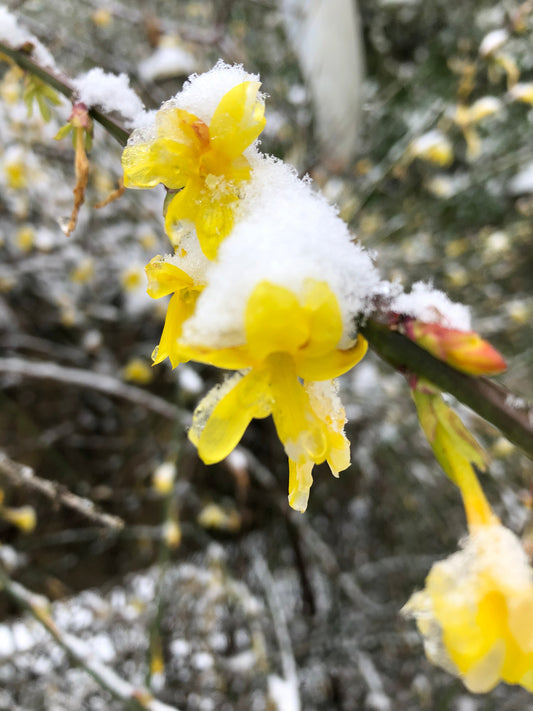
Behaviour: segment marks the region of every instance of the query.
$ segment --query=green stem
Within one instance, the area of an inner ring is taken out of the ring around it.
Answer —
[[[75,89],[70,80],[66,77],[50,68],[44,68],[33,60],[30,53],[23,49],[16,49],[4,42],[0,41],[0,53],[6,55],[21,68],[37,77],[46,84],[63,95],[73,103],[76,99],[76,94]],[[129,136],[129,132],[113,119],[98,109],[92,108],[89,111],[90,116],[97,122],[114,138],[123,146],[125,146]]]
[[[521,448],[533,460],[533,407],[514,395],[504,387],[493,381],[483,377],[473,377],[460,372],[436,358],[403,335],[374,319],[369,319],[361,331],[377,354],[384,360],[401,372],[414,374],[427,379],[443,391],[448,392],[483,418],[498,428],[506,438]]]

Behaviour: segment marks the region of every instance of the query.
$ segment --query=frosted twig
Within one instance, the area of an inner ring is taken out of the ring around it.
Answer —
[[[283,696],[285,704],[284,708],[294,711],[300,711],[301,705],[299,694],[297,669],[283,604],[276,591],[275,584],[265,559],[257,550],[253,557],[253,564],[255,575],[262,585],[274,624],[274,628],[280,652],[283,680],[277,679],[277,684],[270,689],[271,695],[276,696],[275,689]],[[283,689],[279,688],[283,684]]]
[[[147,688],[133,685],[121,677],[107,665],[97,660],[92,652],[84,641],[70,634],[66,633],[57,627],[50,613],[51,603],[46,597],[34,593],[11,579],[0,565],[0,587],[15,601],[32,615],[52,636],[55,640],[70,656],[76,663],[95,679],[98,684],[116,699],[135,711],[179,711],[176,707],[168,705],[155,699]]]
[[[164,399],[135,386],[129,385],[114,377],[92,371],[76,368],[62,366],[54,363],[46,362],[31,361],[16,357],[0,358],[0,373],[67,384],[99,391],[108,395],[126,400],[171,420],[178,420],[184,425],[189,424],[189,415]]]
[[[0,451],[0,476],[3,476],[16,486],[24,485],[42,494],[55,503],[59,503],[76,511],[95,523],[109,528],[120,529],[124,527],[124,521],[119,517],[99,511],[96,506],[91,500],[79,496],[73,493],[60,483],[38,477],[31,467],[12,460],[5,453]]]
[[[63,95],[71,101],[75,101],[75,89],[70,79],[53,68],[41,66],[31,55],[31,46],[29,52],[27,46],[19,48],[12,46],[5,41],[0,41],[0,53],[8,57],[24,70],[37,77],[46,84]],[[95,108],[91,108],[88,114],[122,145],[125,146],[130,133],[107,114]]]

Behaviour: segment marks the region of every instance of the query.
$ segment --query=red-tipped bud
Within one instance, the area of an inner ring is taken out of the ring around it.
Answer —
[[[408,337],[437,358],[457,369],[471,375],[493,375],[503,372],[506,368],[506,364],[500,353],[474,331],[463,331],[447,328],[435,323],[425,323],[421,321],[409,319],[404,324],[404,332]]]
[[[69,120],[74,128],[82,128],[88,131],[92,131],[92,121],[89,115],[87,106],[82,102],[78,102],[73,105]]]

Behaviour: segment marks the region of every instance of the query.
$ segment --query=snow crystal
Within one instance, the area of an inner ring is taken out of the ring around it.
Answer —
[[[243,188],[243,198],[239,203],[235,225],[232,234],[221,244],[218,261],[207,272],[208,285],[199,298],[195,313],[184,326],[184,341],[216,347],[232,346],[244,342],[244,313],[248,299],[256,286],[266,280],[300,294],[307,279],[326,282],[336,297],[342,314],[344,331],[340,347],[347,347],[354,337],[354,318],[360,314],[367,314],[371,306],[371,297],[379,289],[380,280],[367,251],[355,243],[346,225],[338,216],[334,208],[312,190],[309,181],[299,180],[292,168],[268,156],[255,156],[252,180]]]
[[[55,69],[56,66],[53,57],[40,41],[30,33],[19,25],[17,18],[9,12],[5,6],[0,5],[0,40],[9,46],[16,49],[28,43],[33,45],[31,56],[41,67]]]
[[[79,98],[88,108],[99,107],[106,112],[118,112],[125,119],[127,127],[132,127],[138,123],[140,117],[144,115],[144,106],[141,100],[129,85],[129,77],[123,73],[119,75],[107,73],[99,67],[95,67],[85,74],[78,76],[73,82]]]
[[[188,233],[181,238],[178,250],[175,254],[169,254],[164,257],[165,261],[174,264],[184,271],[191,277],[196,284],[203,284],[206,280],[206,272],[211,263],[205,256],[193,231]]]
[[[410,294],[403,293],[394,298],[390,305],[392,311],[412,317],[427,323],[437,323],[447,328],[452,328],[463,331],[471,330],[471,322],[469,309],[465,305],[452,302],[444,292],[433,288],[430,284],[423,282],[417,282],[413,285]]]

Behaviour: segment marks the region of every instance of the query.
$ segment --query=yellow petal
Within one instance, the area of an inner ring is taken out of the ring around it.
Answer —
[[[322,423],[312,410],[308,395],[299,381],[295,371],[293,361],[289,355],[282,353],[276,353],[269,357],[268,361],[271,390],[274,401],[272,414],[278,435],[284,446],[288,457],[300,465],[306,460],[320,463],[326,459],[327,451],[327,442],[326,425]]]
[[[159,345],[152,354],[153,364],[157,364],[169,357],[174,369],[180,362],[184,362],[188,359],[182,355],[178,346],[178,340],[181,334],[183,323],[192,315],[198,292],[193,292],[187,293],[177,292],[172,297],[169,303],[163,330]]]
[[[212,349],[207,347],[183,344],[181,350],[188,360],[192,360],[212,365],[223,369],[232,370],[243,370],[254,366],[258,363],[251,359],[245,348]]]
[[[359,335],[355,344],[352,348],[345,350],[334,350],[319,357],[309,358],[305,357],[306,353],[296,357],[296,361],[298,376],[306,380],[317,381],[327,380],[335,378],[351,369],[354,366],[363,358],[366,353],[368,346],[366,339]]]
[[[324,424],[327,441],[327,454],[326,459],[333,475],[338,477],[339,473],[350,466],[350,444],[344,433],[344,426],[346,419],[345,410],[338,395],[335,381],[323,381],[321,382],[304,382],[304,388],[309,397],[310,404],[314,412]]]
[[[192,178],[183,189],[172,197],[168,203],[165,216],[165,231],[170,237],[175,230],[175,225],[180,222],[185,220],[189,220],[194,223],[197,217],[201,192],[201,181]]]
[[[251,371],[246,375],[237,374],[221,387],[213,390],[201,401],[193,416],[193,421],[189,434],[190,440],[197,446],[200,458],[208,465],[221,461],[236,447],[252,418],[263,418],[270,414],[272,404],[267,375],[264,371]]]
[[[203,121],[193,114],[177,107],[169,107],[158,111],[156,115],[156,127],[158,139],[168,139],[189,149],[189,151],[198,153],[208,145],[209,141],[209,130],[207,126]]]
[[[246,81],[239,84],[225,94],[214,113],[209,128],[212,146],[230,158],[237,158],[259,135],[267,122],[264,116],[264,103],[257,98],[260,82]]]
[[[188,274],[171,262],[167,261],[163,256],[157,255],[146,265],[145,269],[148,280],[147,294],[153,298],[158,298],[174,292],[186,287],[192,287],[194,284],[193,280]]]
[[[171,189],[178,189],[183,187],[187,180],[188,175],[195,165],[193,158],[185,147],[173,141],[162,139],[158,139],[153,142],[128,145],[124,150],[122,156],[122,164],[124,172],[124,183],[126,187],[150,188],[162,183]]]
[[[294,354],[305,345],[310,336],[308,320],[295,294],[285,287],[278,286],[267,281],[263,281],[255,289],[248,301],[245,317],[245,328],[250,355],[260,361],[264,360],[271,353],[282,352]]]
[[[327,283],[309,279],[304,283],[303,304],[309,322],[310,336],[309,340],[305,347],[306,356],[316,357],[335,349],[339,342],[342,335],[343,327],[340,309],[336,298]]]
[[[209,200],[206,194],[206,196],[197,212],[197,217],[195,223],[198,239],[203,252],[208,259],[215,260],[220,244],[226,236],[230,233],[233,226],[234,218],[233,208],[231,206],[231,199],[217,200],[212,198]]]
[[[289,505],[294,509],[303,513],[307,507],[310,489],[313,482],[312,471],[314,464],[312,461],[307,461],[301,464],[298,464],[289,458],[289,493],[288,497]]]

